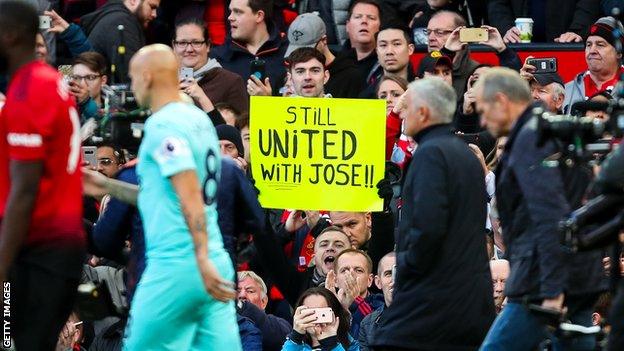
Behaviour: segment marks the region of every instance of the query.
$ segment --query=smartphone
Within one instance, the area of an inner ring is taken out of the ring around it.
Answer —
[[[485,28],[461,28],[459,34],[459,38],[460,42],[466,43],[473,42],[483,42],[487,41],[489,37],[488,30]]]
[[[325,308],[313,308],[314,312],[314,314],[317,318],[315,322],[314,321],[315,324],[328,323],[332,323],[334,320],[334,315],[333,310],[329,307]]]
[[[194,79],[193,68],[182,67],[180,70],[179,75],[180,81],[189,81],[193,79],[193,77]]]
[[[250,75],[256,76],[261,82],[264,82],[266,78],[266,73],[265,68],[266,64],[264,60],[262,60],[257,58],[250,62]]]
[[[478,142],[479,144],[481,138],[481,134],[479,133],[470,133],[466,134],[457,134],[457,136],[461,138],[466,144],[473,144],[478,145]]]
[[[533,58],[527,60],[527,64],[531,65],[537,68],[534,73],[553,73],[557,72],[557,58],[541,58],[539,59]]]
[[[41,15],[43,16],[39,16],[39,28],[40,30],[49,29],[51,28],[51,17],[49,16]]]
[[[97,160],[96,153],[97,147],[93,146],[84,146],[81,148],[82,152],[82,158],[83,162],[88,162],[88,166],[93,167],[97,167]]]

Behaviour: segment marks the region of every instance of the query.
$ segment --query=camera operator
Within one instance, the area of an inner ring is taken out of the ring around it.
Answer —
[[[561,247],[558,232],[558,223],[575,205],[579,205],[590,176],[587,170],[579,167],[563,168],[564,163],[555,142],[550,140],[542,146],[537,145],[537,119],[532,112],[534,106],[528,84],[514,71],[502,68],[494,68],[481,77],[475,86],[478,112],[483,116],[490,132],[495,136],[508,136],[508,141],[496,172],[497,186],[496,197],[511,269],[505,290],[509,302],[492,326],[482,346],[481,350],[534,350],[543,339],[550,336],[546,328],[546,320],[542,320],[531,310],[542,309],[561,311],[565,302],[568,309],[568,317],[572,323],[590,327],[593,304],[602,288],[602,270],[599,253],[592,252],[581,255],[568,255]],[[561,344],[565,350],[593,350],[595,342],[592,335],[576,339],[574,345],[564,345],[568,340],[552,338],[556,344]]]

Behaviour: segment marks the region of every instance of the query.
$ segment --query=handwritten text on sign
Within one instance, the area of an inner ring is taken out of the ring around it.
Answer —
[[[260,201],[263,207],[314,210],[370,211],[381,210],[382,203],[377,194],[376,184],[383,178],[384,168],[385,104],[383,100],[368,100],[317,98],[296,98],[252,97],[251,102],[250,132],[252,171],[260,192]]]

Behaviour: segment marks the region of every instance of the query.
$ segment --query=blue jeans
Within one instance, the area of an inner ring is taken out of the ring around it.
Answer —
[[[531,313],[525,305],[518,303],[508,303],[492,325],[480,349],[482,351],[535,351],[542,342],[547,339],[551,339],[553,351],[586,350],[593,350],[595,345],[595,336],[586,336],[569,339],[559,339],[547,329],[546,325],[541,320]],[[572,323],[587,326],[591,326],[591,319],[592,307],[576,309],[569,317]]]

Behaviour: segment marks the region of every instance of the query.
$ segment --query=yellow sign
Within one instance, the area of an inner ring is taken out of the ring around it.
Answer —
[[[384,177],[385,109],[385,101],[364,99],[252,97],[250,109],[250,146],[252,171],[256,186],[260,191],[259,200],[264,208],[315,210],[354,211],[381,211],[384,203],[377,194],[376,184]]]

